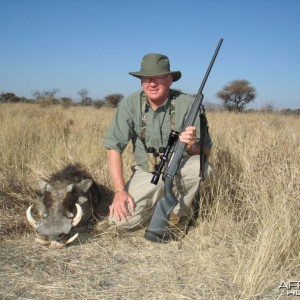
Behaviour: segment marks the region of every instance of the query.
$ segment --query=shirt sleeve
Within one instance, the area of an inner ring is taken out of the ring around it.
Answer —
[[[126,100],[123,100],[120,104],[104,136],[103,143],[103,147],[115,150],[119,152],[123,152],[127,145],[129,141],[133,138],[134,134],[134,130],[133,119],[132,115],[133,113],[128,104]]]

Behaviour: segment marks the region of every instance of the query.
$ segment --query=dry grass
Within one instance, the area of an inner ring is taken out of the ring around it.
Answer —
[[[275,114],[247,114],[209,113],[210,130],[214,143],[214,153],[211,160],[215,171],[215,179],[208,189],[202,202],[202,214],[198,226],[194,228],[181,240],[162,245],[149,242],[143,238],[143,230],[120,235],[114,228],[107,225],[105,220],[99,220],[85,233],[81,233],[79,241],[61,250],[51,250],[33,242],[35,233],[25,220],[25,209],[36,197],[36,179],[41,176],[48,176],[69,162],[81,162],[98,182],[109,188],[111,183],[108,177],[104,150],[101,146],[102,137],[114,111],[107,109],[46,107],[27,104],[1,104],[0,109],[0,235],[0,295],[2,299],[283,299],[285,291],[277,290],[281,280],[300,280],[300,240],[299,236],[300,188],[300,126],[299,117]],[[127,150],[124,164],[131,165],[131,157]],[[106,202],[110,200],[105,193]]]

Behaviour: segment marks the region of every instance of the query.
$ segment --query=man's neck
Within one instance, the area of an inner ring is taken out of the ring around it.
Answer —
[[[165,97],[160,100],[158,99],[154,100],[154,101],[148,98],[147,99],[147,100],[149,104],[152,108],[154,111],[158,109],[157,108],[161,106],[168,100],[169,96],[169,91],[168,93]]]

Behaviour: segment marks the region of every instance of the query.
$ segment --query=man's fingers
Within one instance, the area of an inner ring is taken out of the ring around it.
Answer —
[[[113,216],[119,220],[117,221],[120,221],[128,218],[131,214],[129,210],[134,211],[135,204],[134,204],[133,200],[131,201],[129,201],[128,206],[129,209],[128,210],[126,206],[112,207],[111,205],[110,210],[110,216]]]
[[[132,211],[134,211],[135,207],[135,204],[132,198],[130,196],[128,199],[128,208]]]
[[[181,141],[189,145],[193,145],[195,143],[196,139],[196,127],[194,126],[188,126],[180,135],[180,141]]]
[[[112,204],[109,208],[110,212],[110,216],[115,218],[119,221],[126,219],[131,216],[131,212],[133,212],[135,208],[135,204],[133,198],[128,194],[125,198],[124,195],[121,197],[115,197]]]
[[[121,210],[118,212],[118,216],[119,220],[122,220],[127,219],[127,213],[125,209],[125,213],[123,210]]]

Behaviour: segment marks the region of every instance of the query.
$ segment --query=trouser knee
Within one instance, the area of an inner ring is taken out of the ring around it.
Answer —
[[[125,231],[138,229],[146,226],[147,223],[151,215],[152,209],[151,207],[136,207],[136,208],[132,213],[132,215],[123,220],[119,221],[113,216],[109,216],[108,220],[110,224],[112,224],[116,225],[119,230],[123,230]]]

